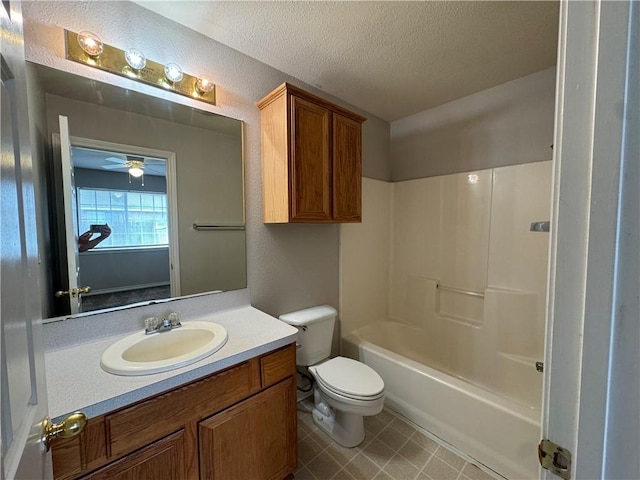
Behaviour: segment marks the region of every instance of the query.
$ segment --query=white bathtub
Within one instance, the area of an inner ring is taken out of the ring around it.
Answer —
[[[540,411],[523,405],[391,351],[386,347],[379,331],[393,331],[395,336],[402,335],[403,329],[395,322],[381,322],[361,329],[343,337],[343,355],[358,359],[370,366],[381,375],[385,383],[386,405],[412,421],[498,473],[512,480],[540,478],[536,451],[540,435]],[[400,344],[404,342],[411,344],[411,339],[401,339]]]

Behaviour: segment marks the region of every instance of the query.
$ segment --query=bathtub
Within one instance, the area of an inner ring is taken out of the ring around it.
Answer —
[[[384,381],[386,394],[385,405],[501,475],[511,480],[539,478],[539,467],[537,457],[537,446],[540,436],[540,408],[534,408],[499,395],[392,351],[388,344],[410,344],[413,338],[396,338],[411,335],[411,328],[398,322],[388,321],[369,325],[344,336],[342,343],[342,354],[359,360],[370,366],[380,374]],[[385,342],[387,336],[397,337]]]

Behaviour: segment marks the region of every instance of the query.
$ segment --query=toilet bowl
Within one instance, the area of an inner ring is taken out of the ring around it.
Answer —
[[[337,313],[334,308],[324,305],[279,316],[281,320],[298,328],[297,351],[297,365],[307,367],[315,381],[314,392],[314,406],[312,414],[314,423],[338,443],[346,447],[354,447],[361,443],[365,437],[363,417],[379,414],[384,405],[384,381],[371,367],[355,360],[340,356],[329,359],[334,324]]]
[[[314,388],[314,408],[312,412],[314,423],[340,444],[346,447],[353,447],[358,445],[364,440],[365,434],[363,417],[379,414],[384,407],[384,384],[381,377],[367,365],[345,357],[335,357],[319,365],[309,367],[309,371],[317,382]]]

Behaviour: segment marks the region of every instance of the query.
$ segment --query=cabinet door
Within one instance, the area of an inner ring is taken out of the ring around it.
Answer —
[[[200,423],[199,427],[200,461],[200,480],[225,480],[234,479],[253,480],[282,479],[295,470],[297,458],[296,408],[295,385],[292,376],[282,382],[246,400],[235,406]]]
[[[361,151],[361,123],[355,121],[334,112],[333,117],[333,215],[334,221],[347,222],[361,222],[361,186],[362,182]]]
[[[136,480],[143,479],[166,480],[181,480],[186,478],[184,455],[184,429],[169,436],[157,441],[106,466],[97,471],[82,478],[84,480]]]
[[[291,221],[331,221],[331,169],[330,130],[331,113],[328,109],[291,95],[291,136],[290,163]]]

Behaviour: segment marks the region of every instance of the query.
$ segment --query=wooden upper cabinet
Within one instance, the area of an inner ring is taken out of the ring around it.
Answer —
[[[302,90],[285,83],[257,103],[261,113],[262,168],[263,184],[264,223],[304,222],[309,223],[361,222],[362,131],[361,126],[365,118]]]
[[[291,147],[290,161],[291,179],[290,183],[291,191],[291,207],[290,216],[291,221],[331,221],[331,154],[330,145],[331,111],[301,98],[291,96]]]

